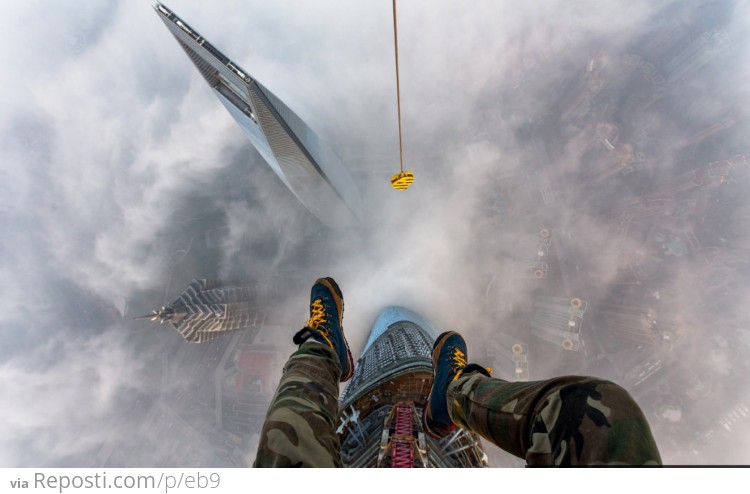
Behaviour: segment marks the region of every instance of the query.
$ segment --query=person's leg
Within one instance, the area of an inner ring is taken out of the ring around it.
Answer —
[[[291,356],[285,366],[281,380],[271,404],[262,430],[254,467],[341,467],[340,450],[340,441],[336,433],[338,406],[338,383],[349,379],[353,371],[353,361],[342,329],[343,307],[343,297],[339,288],[332,278],[323,278],[316,281],[311,292],[311,316],[305,327],[295,335],[294,342],[301,346]]]
[[[446,332],[439,337],[433,349],[435,380],[426,409],[425,428],[434,435],[444,435],[457,425],[477,433],[506,451],[527,460],[528,465],[655,464],[661,464],[660,456],[647,421],[639,407],[625,390],[611,382],[589,377],[569,376],[534,382],[510,382],[491,378],[486,370],[474,364],[467,364],[465,342],[458,333]]]
[[[484,376],[477,371],[461,377],[449,385],[447,394],[450,416],[456,424],[475,432],[511,454],[526,459],[528,465],[590,465],[603,464],[660,465],[661,458],[647,421],[641,410],[626,390],[611,382],[590,377],[568,376],[533,382],[509,382]]]
[[[272,401],[262,430],[254,467],[338,467],[342,464],[339,455],[340,441],[335,431],[338,409],[338,385],[341,369],[333,349],[316,342],[305,342],[291,356],[285,366],[281,380]]]

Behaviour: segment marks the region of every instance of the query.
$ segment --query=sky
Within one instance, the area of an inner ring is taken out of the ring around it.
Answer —
[[[345,292],[347,336],[356,358],[380,309],[398,303],[426,316],[437,328],[460,330],[478,356],[499,331],[534,338],[517,321],[541,290],[539,280],[520,274],[540,228],[550,228],[558,261],[544,294],[582,297],[595,309],[640,297],[657,308],[676,338],[672,376],[644,398],[650,409],[680,409],[683,421],[649,419],[666,463],[750,463],[750,428],[738,415],[729,444],[709,443],[693,456],[684,452],[695,441],[693,424],[708,425],[750,400],[746,377],[750,326],[748,176],[739,160],[725,183],[697,198],[708,204],[678,225],[681,232],[696,232],[688,254],[653,261],[659,266],[641,291],[621,286],[623,271],[647,269],[651,254],[636,234],[614,235],[618,214],[636,197],[663,195],[678,176],[705,165],[747,154],[749,2],[591,2],[412,1],[398,3],[399,49],[405,168],[415,172],[416,182],[406,193],[392,190],[387,179],[399,169],[391,3],[386,1],[237,1],[203,2],[174,0],[167,5],[279,97],[340,156],[358,185],[367,212],[360,228],[330,230],[308,214],[259,157],[153,11],[149,2],[2,2],[0,71],[0,273],[6,287],[0,300],[0,408],[0,466],[96,466],[115,449],[115,465],[202,465],[212,461],[198,452],[161,450],[145,439],[159,420],[143,420],[142,408],[190,392],[190,352],[174,330],[132,322],[131,318],[173,300],[193,277],[258,279],[271,293],[269,311],[290,336],[306,315],[309,284],[318,276],[333,276]],[[599,355],[624,355],[633,348],[606,334],[592,314],[587,354],[566,352],[538,341],[530,365],[532,379],[589,371]],[[634,173],[593,180],[606,124],[613,124],[636,155]],[[712,33],[715,53],[706,64],[681,74],[667,62],[706,32]],[[588,83],[597,119],[580,121],[575,101]],[[500,206],[510,180],[520,184],[511,205]],[[689,137],[719,122],[725,127],[694,143]],[[210,238],[211,248],[202,255],[191,249],[196,238]],[[281,353],[292,351],[291,338],[273,334]],[[523,193],[551,189],[551,203]],[[563,268],[568,271],[565,284],[551,280]],[[623,255],[649,258],[623,266]],[[673,44],[663,41],[670,30],[681,33]],[[684,374],[679,392],[666,390]],[[601,67],[604,89],[594,87]],[[650,85],[656,72],[667,82]]]

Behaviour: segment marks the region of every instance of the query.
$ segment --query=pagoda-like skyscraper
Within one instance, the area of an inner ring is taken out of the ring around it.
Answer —
[[[247,285],[223,283],[218,281],[201,279],[192,281],[183,293],[170,304],[145,316],[141,316],[135,319],[148,319],[162,323],[168,322],[190,343],[202,343],[227,334],[243,330],[252,330],[257,332],[263,321],[263,312],[256,308],[254,291]]]
[[[341,455],[343,464],[348,467],[481,467],[487,465],[487,458],[478,436],[458,427],[446,438],[438,440],[431,438],[422,428],[421,416],[433,381],[431,350],[437,334],[422,318],[410,311],[399,307],[390,307],[381,314],[375,323],[361,357],[357,362],[352,379],[340,397],[341,422],[339,430],[342,440]]]
[[[219,100],[226,108],[261,155],[281,180],[307,209],[325,224],[336,227],[355,225],[362,219],[361,200],[357,188],[343,163],[315,134],[309,127],[276,96],[212,45],[195,30],[164,5],[156,3],[155,9],[159,16],[207,82]]]

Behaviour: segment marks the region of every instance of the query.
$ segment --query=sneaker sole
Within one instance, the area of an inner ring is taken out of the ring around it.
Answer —
[[[427,405],[426,403],[422,410],[422,426],[427,435],[434,439],[440,440],[447,436],[444,435],[439,435],[433,432],[430,428],[427,421]],[[429,397],[428,395],[428,403],[431,396],[431,392]]]
[[[349,372],[347,376],[342,375],[340,382],[344,382],[348,380],[352,377],[354,370],[354,364],[350,349],[344,333],[343,322],[344,301],[342,292],[337,283],[330,277],[316,279],[316,284],[320,284],[324,286],[335,295],[334,299],[336,303],[339,316],[339,325],[342,331],[342,337],[347,349],[347,365]]]

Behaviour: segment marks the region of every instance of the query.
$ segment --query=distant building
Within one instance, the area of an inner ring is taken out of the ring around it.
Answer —
[[[617,250],[616,255],[617,274],[611,282],[614,285],[641,285],[646,281],[655,278],[659,272],[661,265],[662,259],[653,253],[641,249]]]
[[[679,147],[684,147],[698,144],[703,140],[715,134],[723,131],[734,126],[743,119],[747,111],[746,107],[739,105],[726,113],[721,119],[708,126],[701,129],[688,137],[679,144]]]
[[[345,166],[299,117],[290,110],[284,103],[237,64],[228,58],[173,12],[157,2],[155,10],[217,96],[270,167],[306,208],[323,222],[331,226],[345,226],[357,224],[362,218],[360,195]]]
[[[624,343],[636,346],[671,347],[674,336],[674,328],[666,321],[660,320],[658,313],[654,308],[641,306],[628,306],[607,304],[597,308],[594,318],[596,322],[596,332],[600,340],[605,337],[611,341],[611,347],[615,348]]]
[[[569,351],[578,351],[581,343],[581,326],[584,314],[587,306],[586,302],[578,298],[549,297],[545,296],[535,300],[533,306],[533,314],[531,320],[532,333],[536,336]]]
[[[215,402],[216,428],[243,438],[261,430],[271,400],[279,381],[278,373],[283,362],[281,354],[272,346],[254,344],[253,339],[246,333],[240,333],[234,337],[224,353],[215,372],[216,400]]]
[[[722,30],[720,31],[708,31],[703,33],[671,57],[664,65],[664,70],[667,75],[667,80],[671,83],[681,80],[691,75],[696,72],[707,64],[720,53],[730,47],[731,43],[726,33]]]
[[[635,350],[631,353],[627,352],[620,352],[614,355],[612,359],[618,359],[623,363],[621,367],[623,371],[621,385],[632,392],[636,398],[643,397],[657,390],[659,384],[670,380],[671,374],[679,367],[676,363],[678,359],[673,352],[663,349],[646,349],[641,351]],[[627,357],[631,357],[628,364]]]
[[[606,85],[606,68],[609,63],[609,57],[603,53],[599,53],[590,57],[580,78],[576,80],[560,102],[561,118],[563,122],[574,127],[583,127],[592,113],[596,97]]]
[[[682,194],[698,188],[712,188],[717,187],[726,182],[733,168],[742,166],[747,164],[745,156],[739,155],[730,159],[711,162],[689,171],[681,173],[669,179],[668,183],[665,184],[661,187],[660,194]]]
[[[701,247],[700,242],[690,227],[682,229],[664,227],[657,225],[652,225],[649,230],[646,240],[646,244],[654,255],[664,258],[673,257],[682,257],[695,251]]]
[[[529,381],[529,345],[525,342],[511,335],[500,332],[493,333],[492,342],[482,343],[485,349],[487,361],[491,366],[493,370],[493,375],[502,379],[513,381]]]
[[[169,323],[190,343],[201,343],[236,331],[249,330],[256,334],[264,318],[264,313],[256,307],[254,290],[250,286],[227,284],[219,281],[202,279],[192,281],[183,293],[169,305],[154,311],[149,315],[136,318]]]
[[[551,248],[551,230],[544,228],[539,231],[537,240],[536,241],[536,248],[535,255],[530,265],[534,278],[539,279],[546,278],[549,265],[548,265],[550,246]]]
[[[619,142],[613,145],[610,142],[609,146],[604,145],[602,149],[596,149],[589,153],[581,174],[581,181],[592,185],[601,183],[619,173],[627,174],[633,171],[632,163],[637,159],[637,154],[631,144]],[[606,139],[602,142],[609,143]]]
[[[375,323],[362,355],[356,365],[354,375],[340,397],[341,458],[346,467],[486,467],[487,458],[478,436],[458,427],[447,437],[437,441],[427,435],[422,427],[421,416],[432,384],[433,373],[430,353],[436,334],[421,317],[403,308],[392,307],[385,310]]]

